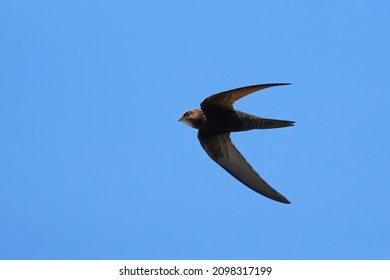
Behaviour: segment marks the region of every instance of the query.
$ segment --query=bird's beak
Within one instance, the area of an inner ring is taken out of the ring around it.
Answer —
[[[177,121],[182,121],[183,119],[183,117],[182,117]]]

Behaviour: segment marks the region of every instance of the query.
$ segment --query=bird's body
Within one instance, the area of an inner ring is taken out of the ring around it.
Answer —
[[[283,203],[291,203],[284,197],[266,183],[249,164],[232,143],[230,137],[230,133],[255,129],[274,128],[292,126],[295,122],[289,121],[260,118],[234,109],[233,104],[235,101],[255,91],[274,86],[285,85],[288,84],[266,84],[240,88],[213,95],[207,98],[201,103],[201,107],[190,111],[185,112],[179,120],[198,130],[198,137],[201,144],[204,149],[211,158],[238,180],[255,191],[265,196]]]
[[[202,109],[198,108],[199,119],[195,123],[194,128],[198,129],[206,133],[215,135],[224,133],[244,131],[255,129],[275,128],[277,127],[290,126],[292,122],[261,118],[237,110],[227,109],[206,110],[206,114],[204,114]]]

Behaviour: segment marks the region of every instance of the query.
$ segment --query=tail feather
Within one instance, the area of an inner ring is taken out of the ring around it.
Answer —
[[[261,118],[257,118],[256,124],[257,122],[256,128],[260,129],[277,128],[283,127],[294,126],[294,121],[281,120],[271,119]]]

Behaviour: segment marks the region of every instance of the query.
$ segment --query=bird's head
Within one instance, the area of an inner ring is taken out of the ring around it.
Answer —
[[[191,110],[186,112],[180,117],[179,121],[180,121],[186,124],[191,127],[198,129],[202,127],[205,121],[205,116],[203,113],[202,109],[198,108],[198,109]]]

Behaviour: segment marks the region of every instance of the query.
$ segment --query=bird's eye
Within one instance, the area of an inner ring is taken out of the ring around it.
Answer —
[[[186,112],[185,112],[183,116],[186,117],[190,116],[191,113],[188,111]]]

